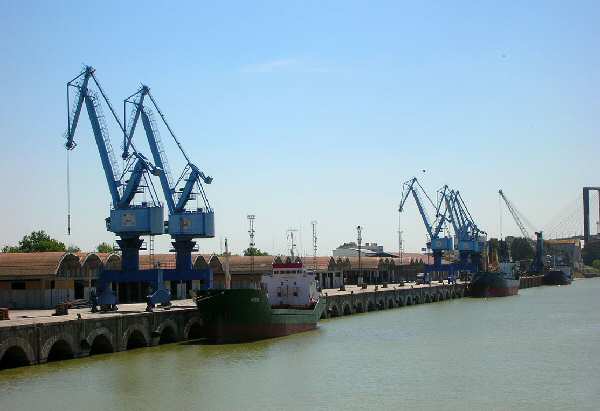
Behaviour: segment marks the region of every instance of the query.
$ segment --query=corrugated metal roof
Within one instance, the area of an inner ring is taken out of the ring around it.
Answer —
[[[318,271],[325,271],[329,269],[330,263],[335,264],[335,260],[333,257],[325,256],[316,256],[317,268]],[[314,257],[302,257],[303,263],[306,269],[311,270],[314,268]]]
[[[416,260],[422,260],[426,264],[433,264],[433,257],[429,255],[418,253],[402,253],[402,260],[398,257],[394,257],[393,259],[396,265],[406,265],[410,264],[411,259]]]
[[[65,258],[70,260],[75,259],[79,262],[79,256],[70,253],[60,252],[43,252],[39,253],[0,253],[0,277],[8,278],[15,277],[34,277],[55,276],[60,268],[61,263]]]
[[[174,268],[176,261],[176,257],[174,253],[168,253],[164,254],[155,254],[151,257],[147,254],[140,254],[139,259],[139,265],[140,269],[149,269],[155,267],[152,263],[156,264],[160,263],[161,268]]]
[[[379,257],[372,257],[362,256],[360,260],[360,267],[363,269],[372,269],[374,270],[378,268],[380,259]],[[359,269],[359,257],[347,257],[350,263],[352,269]]]
[[[253,271],[258,272],[267,272],[272,270],[272,265],[274,258],[273,256],[257,256],[253,257],[249,256],[229,256],[230,273],[249,272]],[[222,265],[224,261],[224,257],[218,257]]]
[[[551,239],[549,240],[545,240],[547,243],[552,244],[568,244],[573,245],[580,246],[581,240],[577,239]]]
[[[70,264],[76,263],[77,269],[91,259],[99,258],[105,265],[110,259],[113,266],[119,265],[120,255],[113,253],[90,253],[80,252],[75,254],[60,252],[47,252],[45,253],[0,253],[0,278],[38,277],[55,276],[59,270],[64,259],[68,260]],[[274,259],[286,260],[286,257],[260,256],[251,257],[247,256],[231,255],[229,259],[231,274],[248,273],[252,271],[259,273],[271,271]],[[354,269],[358,268],[358,257],[343,257],[317,256],[317,270],[323,271],[348,267]],[[202,266],[202,259],[217,272],[221,272],[224,261],[224,256],[204,254],[194,254],[191,259],[195,267]],[[370,257],[362,256],[361,265],[363,269],[376,270],[382,264],[389,264],[400,265],[400,258],[376,257]],[[159,262],[163,268],[174,268],[176,260],[175,253],[167,253],[153,255],[154,264]],[[411,260],[421,260],[425,263],[432,263],[433,257],[417,253],[403,253],[402,265],[408,265]],[[140,268],[152,268],[149,254],[141,254],[140,259]],[[313,257],[302,257],[306,269],[313,269]]]

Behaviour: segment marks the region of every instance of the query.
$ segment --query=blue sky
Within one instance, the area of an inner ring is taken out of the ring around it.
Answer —
[[[116,107],[143,82],[149,85],[193,160],[215,180],[207,190],[217,218],[217,239],[200,241],[202,252],[219,251],[222,238],[228,236],[235,252],[247,245],[246,213],[256,214],[257,246],[277,253],[285,251],[285,229],[299,228],[301,249],[310,250],[310,221],[318,220],[319,254],[329,254],[336,245],[355,238],[355,225],[364,225],[363,241],[383,243],[388,250],[397,250],[398,206],[402,182],[424,169],[423,183],[431,192],[445,183],[460,189],[481,227],[493,235],[498,235],[498,188],[502,188],[527,217],[541,227],[578,196],[582,185],[597,185],[600,113],[600,2],[426,2],[273,2],[177,2],[177,6],[148,2],[5,2],[0,19],[1,80],[0,119],[0,173],[4,176],[0,244],[14,243],[32,229],[43,228],[57,238],[87,249],[114,237],[103,228],[110,201],[87,118],[84,117],[77,135],[79,145],[71,155],[73,235],[66,237],[66,207],[65,152],[62,137],[66,124],[65,83],[79,73],[83,64],[92,64]],[[426,233],[412,203],[401,219],[407,250],[419,250]],[[503,224],[504,235],[519,233],[506,215]],[[174,150],[170,162],[175,172],[182,164]],[[119,134],[111,129],[114,147],[118,147]],[[168,248],[168,236],[159,241],[162,251]]]

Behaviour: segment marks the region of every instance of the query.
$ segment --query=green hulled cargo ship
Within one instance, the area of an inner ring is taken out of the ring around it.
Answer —
[[[325,308],[325,300],[317,292],[314,274],[305,271],[300,261],[273,265],[273,274],[264,276],[261,289],[240,289],[208,290],[199,293],[195,299],[203,321],[204,334],[209,340],[217,342],[242,342],[283,336],[314,329]]]

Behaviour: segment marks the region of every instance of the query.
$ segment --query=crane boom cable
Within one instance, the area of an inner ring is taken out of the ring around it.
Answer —
[[[505,195],[502,190],[499,190],[499,195],[504,201],[515,222],[522,233],[523,237],[530,239],[535,239],[529,232],[523,223],[521,217],[521,213],[518,212],[512,203]]]
[[[148,95],[150,98],[155,108],[159,114],[164,123],[175,142],[188,163],[192,163],[191,162],[185,151],[170,126],[166,119],[165,115],[163,114],[151,93],[148,90]]]
[[[94,71],[92,71],[91,75],[102,96],[110,110],[112,114],[122,131],[126,131],[123,124],[117,115],[115,111],[112,106],[108,97],[101,86],[94,73]]]

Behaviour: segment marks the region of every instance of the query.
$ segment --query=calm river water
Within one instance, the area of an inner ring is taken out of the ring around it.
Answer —
[[[486,300],[466,299],[415,306],[324,321],[316,331],[278,339],[242,345],[218,345],[176,344],[5,371],[0,372],[0,411],[25,410],[146,410],[325,409],[387,409],[458,410],[469,409],[600,410],[600,279],[577,280],[572,286],[534,288],[520,291],[520,296]]]

